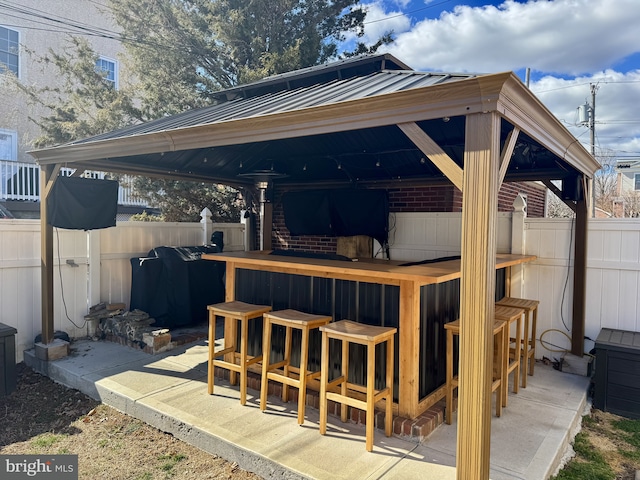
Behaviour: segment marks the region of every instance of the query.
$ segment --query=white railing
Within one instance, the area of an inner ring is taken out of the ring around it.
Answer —
[[[39,184],[40,178],[40,169],[38,165],[31,163],[27,163],[12,161],[0,160],[0,200],[15,200],[36,201],[40,201],[40,188]],[[148,206],[148,204],[137,196],[133,190],[129,185],[130,177],[124,176],[119,188],[118,199],[118,204],[128,206]],[[84,175],[92,178],[101,179],[105,178],[105,172],[90,171],[86,171]],[[67,176],[72,174],[75,169],[67,168],[61,168],[61,174]]]

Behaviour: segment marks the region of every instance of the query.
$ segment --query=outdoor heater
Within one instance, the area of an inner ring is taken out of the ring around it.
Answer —
[[[260,217],[260,250],[265,250],[265,235],[266,235],[264,227],[266,205],[272,201],[273,187],[273,181],[277,179],[285,178],[289,175],[277,172],[272,169],[270,170],[258,170],[238,175],[242,177],[255,179],[255,186],[259,192],[259,199],[260,209],[259,213]]]

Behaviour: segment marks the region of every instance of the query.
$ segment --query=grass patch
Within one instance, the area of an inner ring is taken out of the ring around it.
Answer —
[[[586,433],[581,432],[576,435],[574,443],[574,449],[576,453],[576,457],[553,479],[557,480],[615,480],[615,474],[606,462],[603,455],[598,452],[589,441]]]
[[[582,417],[582,431],[576,435],[573,446],[576,456],[551,480],[614,480],[618,478],[627,478],[640,468],[640,420],[631,420],[593,409],[590,415]]]
[[[50,433],[44,433],[34,438],[31,443],[35,447],[41,449],[49,448],[61,440],[66,436],[64,435],[58,435]]]
[[[185,455],[179,454],[173,454],[169,455],[163,455],[158,458],[160,461],[164,462],[160,467],[160,469],[168,473],[171,473],[176,465],[181,461],[187,458]]]

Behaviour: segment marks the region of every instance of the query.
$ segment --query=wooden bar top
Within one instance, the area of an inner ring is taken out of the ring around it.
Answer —
[[[458,259],[420,265],[402,266],[409,261],[403,261],[372,259],[360,259],[353,261],[273,255],[265,251],[251,251],[247,252],[226,252],[214,254],[203,254],[202,259],[231,262],[238,268],[261,270],[328,278],[365,281],[372,283],[396,285],[401,281],[408,281],[417,282],[420,286],[425,285],[446,282],[460,277],[460,260]],[[496,269],[508,267],[532,261],[538,257],[531,255],[496,254]]]

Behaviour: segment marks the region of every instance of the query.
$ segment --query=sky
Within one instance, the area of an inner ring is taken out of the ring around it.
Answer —
[[[509,0],[503,1],[457,0],[360,0],[367,12],[365,23],[365,41],[372,42],[386,32],[393,31],[395,42],[383,48],[416,71],[491,73],[514,71],[525,83],[527,68],[530,73],[529,87],[545,105],[590,152],[591,146],[589,127],[578,123],[578,106],[592,102],[591,87],[595,88],[595,150],[597,156],[622,160],[640,158],[640,0]]]

